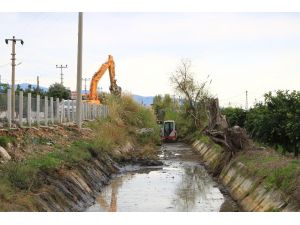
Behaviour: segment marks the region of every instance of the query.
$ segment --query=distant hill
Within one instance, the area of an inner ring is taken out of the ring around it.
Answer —
[[[153,103],[153,98],[155,97],[151,96],[147,96],[133,95],[134,100],[139,103],[144,105],[149,106]]]
[[[15,86],[20,85],[21,89],[25,90],[26,89],[27,89],[30,84],[32,88],[36,88],[38,86],[34,84],[24,83],[20,83],[22,84],[18,84]],[[48,88],[40,86],[39,88],[44,91],[48,91]]]
[[[147,105],[145,106],[150,106],[153,102],[153,98],[155,97],[151,96],[145,96],[137,95],[133,95],[133,99],[140,104]],[[28,88],[29,83],[23,83],[19,84],[22,89],[24,90]],[[48,87],[44,87],[40,86],[40,90],[41,89],[44,91],[48,91]],[[32,88],[36,88],[37,86],[38,85],[32,84],[31,83]],[[84,92],[86,91],[82,90],[82,94],[86,93]]]

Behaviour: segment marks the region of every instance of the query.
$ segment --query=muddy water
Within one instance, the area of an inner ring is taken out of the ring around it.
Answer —
[[[189,146],[182,143],[170,143],[162,145],[160,157],[165,165],[158,167],[146,167],[130,166],[123,168],[121,173],[114,178],[108,186],[106,186],[96,199],[95,204],[88,208],[87,211],[116,211],[139,212],[151,211],[155,212],[172,211],[221,211],[237,211],[236,207],[232,201],[221,193],[218,185],[210,176],[200,162],[198,157]]]

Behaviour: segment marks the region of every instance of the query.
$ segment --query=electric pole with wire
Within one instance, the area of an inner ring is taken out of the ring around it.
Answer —
[[[91,79],[89,78],[85,78],[81,79],[83,80],[85,84],[84,83],[85,90],[85,94],[87,94],[87,81]]]
[[[248,110],[248,91],[246,89],[246,97],[245,106],[245,110]]]
[[[37,76],[37,95],[39,92],[39,76]]]
[[[63,77],[64,73],[63,75],[63,69],[67,68],[67,65],[63,66],[63,65],[58,66],[57,64],[56,67],[57,69],[58,67],[61,71],[60,75],[61,77],[61,85],[63,85]]]
[[[12,54],[11,52],[12,58],[11,57],[12,63],[12,74],[11,91],[11,102],[12,100],[11,108],[12,106],[11,113],[11,117],[14,121],[15,111],[15,65],[16,67],[15,61],[16,59],[15,46],[18,41],[23,45],[24,43],[25,42],[21,39],[16,39],[14,35],[12,39],[5,39],[5,43],[8,44],[10,40],[12,43]]]
[[[82,123],[81,113],[82,101],[81,91],[82,89],[82,52],[83,32],[83,14],[84,13],[80,12],[78,14],[78,38],[77,57],[77,87],[76,110],[76,123],[79,129],[81,129]]]

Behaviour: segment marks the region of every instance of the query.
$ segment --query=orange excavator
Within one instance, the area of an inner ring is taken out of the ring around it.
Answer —
[[[108,68],[109,72],[110,80],[110,93],[120,97],[122,89],[116,83],[117,80],[115,78],[115,64],[112,56],[110,54],[108,57],[108,61],[103,64],[102,65],[99,69],[93,76],[90,86],[90,91],[87,97],[88,100],[87,101],[92,103],[99,104],[100,104],[100,100],[97,92],[97,88],[99,80],[100,80]]]

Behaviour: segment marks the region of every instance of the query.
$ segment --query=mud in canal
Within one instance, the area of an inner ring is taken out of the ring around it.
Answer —
[[[192,211],[204,212],[213,211],[239,211],[238,207],[234,201],[227,195],[225,190],[214,181],[200,162],[198,155],[193,152],[190,146],[182,143],[167,143],[162,146],[160,156],[163,166],[129,166],[122,168],[122,171],[112,179],[110,184],[103,189],[101,193],[97,196],[95,204],[88,208],[87,211],[105,212],[107,211],[144,212],[150,211],[152,212],[177,211],[181,212]]]

